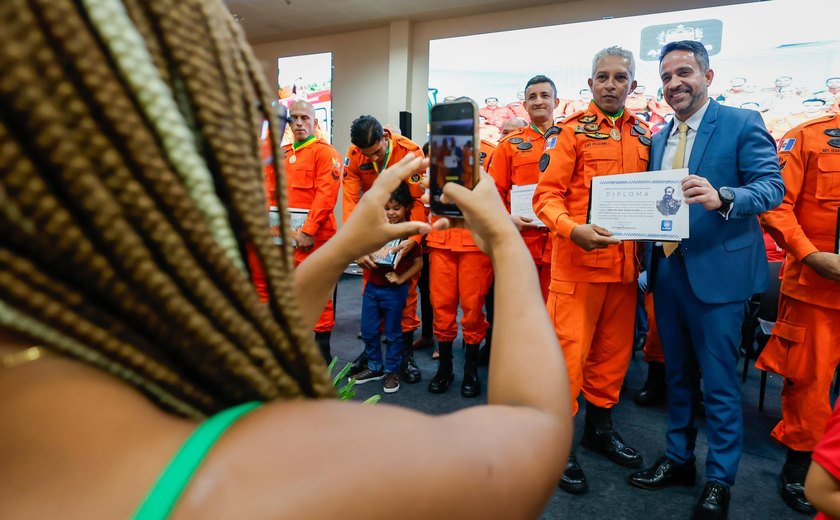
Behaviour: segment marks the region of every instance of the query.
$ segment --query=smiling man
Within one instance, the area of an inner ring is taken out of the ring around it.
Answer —
[[[637,467],[643,462],[640,453],[625,443],[611,424],[611,408],[616,405],[632,351],[638,271],[634,243],[618,241],[610,231],[586,222],[591,177],[643,171],[647,169],[650,135],[647,126],[625,109],[626,97],[637,86],[634,79],[635,63],[631,51],[618,47],[610,47],[597,53],[593,59],[592,77],[587,81],[594,97],[585,110],[574,114],[564,121],[558,135],[547,138],[539,166],[542,172],[533,200],[535,213],[552,233],[551,275],[547,307],[562,347],[568,369],[573,410],[577,412],[577,397],[582,391],[586,400],[586,414],[581,446],[596,452],[625,467]],[[576,457],[572,453],[559,487],[567,492],[577,494],[586,492],[588,484]]]
[[[664,349],[668,415],[665,453],[652,468],[631,475],[630,483],[649,490],[675,485],[695,484],[695,446],[698,429],[695,422],[699,375],[702,370],[708,447],[705,472],[706,484],[695,508],[693,519],[727,519],[730,496],[729,488],[734,484],[743,441],[740,388],[736,372],[746,299],[766,288],[769,276],[762,234],[756,216],[779,205],[785,193],[772,139],[757,111],[722,106],[707,95],[714,76],[704,44],[693,41],[671,42],[661,49],[659,70],[665,99],[674,111],[675,119],[652,138],[651,161],[652,170],[687,167],[689,175],[682,180],[681,192],[690,209],[690,237],[677,245],[653,246],[648,278],[654,298],[656,321]]]
[[[550,138],[558,134],[558,128],[553,127],[553,112],[559,103],[554,82],[546,76],[539,75],[530,79],[526,85],[523,104],[531,121],[530,125],[521,120],[523,126],[508,133],[500,142],[494,154],[489,173],[494,179],[499,193],[509,213],[511,210],[510,200],[512,188],[536,185],[540,176],[539,161],[545,147],[546,135]],[[537,227],[539,223],[526,216],[511,214],[511,219],[519,230],[535,262],[539,274],[543,298],[547,298],[551,267],[551,254],[550,243],[547,227]],[[506,124],[510,123],[517,120],[512,118]]]

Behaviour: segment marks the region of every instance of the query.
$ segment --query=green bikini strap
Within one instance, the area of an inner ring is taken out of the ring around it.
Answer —
[[[262,402],[248,402],[223,411],[208,419],[197,428],[182,446],[152,487],[133,516],[133,520],[157,520],[167,518],[194,474],[215,443],[228,428],[241,417],[260,406]]]

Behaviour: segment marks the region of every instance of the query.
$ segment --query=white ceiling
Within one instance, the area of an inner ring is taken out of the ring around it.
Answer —
[[[355,30],[383,25],[393,20],[406,19],[414,21],[436,19],[516,9],[517,5],[507,0],[224,0],[230,11],[241,18],[241,22],[251,43],[260,43],[285,40]],[[556,0],[529,0],[527,7],[556,3]]]

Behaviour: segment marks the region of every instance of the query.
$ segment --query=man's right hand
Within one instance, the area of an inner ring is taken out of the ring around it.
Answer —
[[[355,260],[355,262],[359,267],[371,269],[375,269],[376,265],[371,255],[365,255]]]
[[[840,255],[826,252],[815,252],[808,255],[803,259],[803,263],[812,269],[820,275],[834,281],[840,281]]]
[[[538,227],[539,224],[533,223],[533,219],[529,217],[525,217],[517,215],[510,215],[510,219],[519,231],[521,231],[524,229],[534,229]]]
[[[619,239],[612,236],[613,234],[605,228],[592,224],[578,224],[572,231],[570,237],[572,241],[587,252],[597,249],[607,248],[608,246],[622,243]]]

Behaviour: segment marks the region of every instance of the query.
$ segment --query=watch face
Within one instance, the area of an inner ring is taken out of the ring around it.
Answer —
[[[734,193],[730,188],[726,187],[722,187],[719,191],[720,195],[722,199],[728,202],[730,202],[734,201]]]

